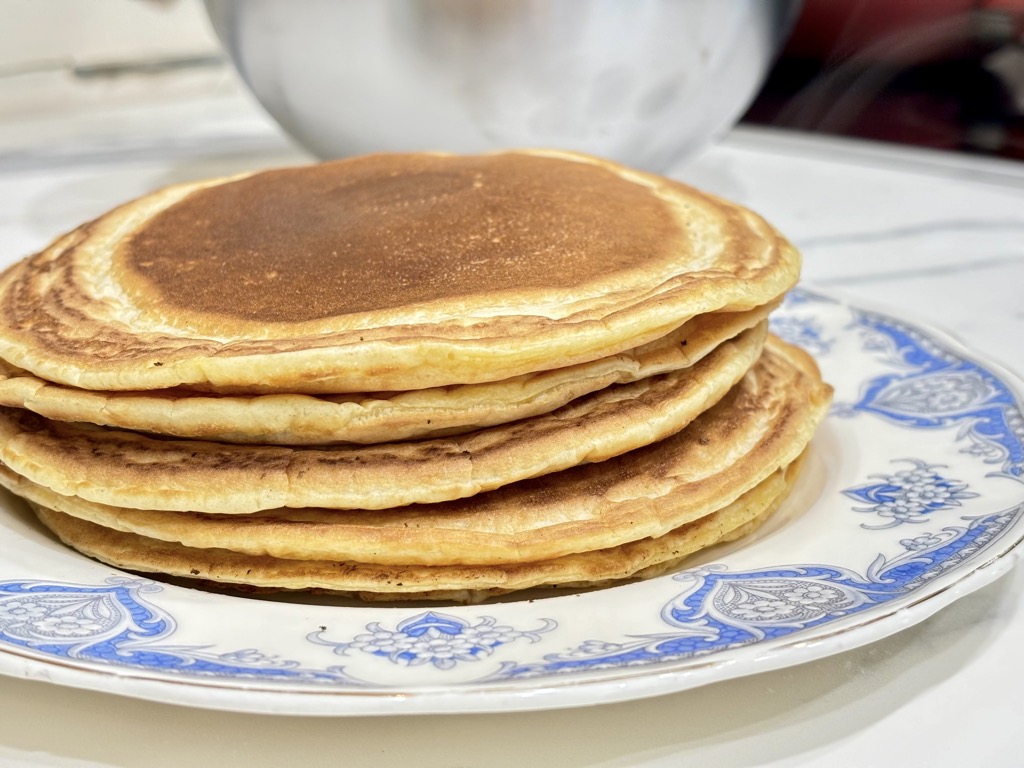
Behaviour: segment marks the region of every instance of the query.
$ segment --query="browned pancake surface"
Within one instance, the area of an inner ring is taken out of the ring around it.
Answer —
[[[271,171],[198,191],[155,216],[115,254],[114,275],[142,301],[156,297],[166,311],[184,321],[199,312],[226,315],[248,322],[301,322],[480,295],[539,290],[571,290],[686,249],[684,229],[667,204],[644,187],[628,183],[602,166],[515,155],[462,157],[375,155],[338,163]]]

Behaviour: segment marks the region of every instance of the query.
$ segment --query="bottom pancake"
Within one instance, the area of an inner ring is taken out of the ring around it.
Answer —
[[[775,511],[791,491],[801,464],[799,460],[777,471],[725,507],[655,538],[647,538],[608,548],[539,561],[489,566],[400,566],[386,566],[348,561],[292,560],[243,554],[224,549],[199,549],[103,527],[30,502],[40,520],[66,544],[102,562],[134,572],[165,575],[251,588],[281,590],[308,590],[353,596],[366,600],[427,599],[471,603],[496,595],[537,587],[600,587],[631,578],[647,578],[660,575],[676,567],[684,558],[715,543],[731,540],[749,533]]]

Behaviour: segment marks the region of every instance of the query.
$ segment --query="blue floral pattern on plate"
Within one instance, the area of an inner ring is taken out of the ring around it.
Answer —
[[[930,513],[954,506],[960,506],[962,501],[978,495],[967,490],[966,484],[948,478],[936,471],[939,467],[914,459],[907,461],[914,466],[887,475],[881,474],[871,476],[877,481],[844,490],[844,494],[868,505],[852,508],[858,512],[873,513],[888,521],[873,525],[862,522],[864,528],[889,528],[905,523],[924,522]]]
[[[759,659],[772,652],[794,664],[904,627],[909,610],[919,619],[1006,570],[1024,533],[1024,430],[1020,383],[938,333],[887,315],[855,308],[824,294],[800,288],[773,316],[772,331],[814,353],[836,391],[835,405],[815,443],[797,491],[762,534],[704,554],[676,574],[618,587],[553,597],[542,594],[480,606],[318,604],[214,595],[118,573],[55,545],[9,497],[0,545],[0,671],[17,674],[43,667],[55,679],[159,699],[204,705],[202,691],[213,685],[226,698],[215,706],[252,711],[274,710],[281,696],[298,712],[357,714],[372,711],[474,711],[586,704],[595,691],[610,699],[665,692],[761,669]],[[94,672],[86,684],[73,675]],[[813,540],[811,551],[793,545]],[[846,644],[828,643],[842,633]]]
[[[542,626],[530,631],[517,630],[509,626],[499,625],[493,617],[486,617],[470,622],[458,617],[434,611],[426,611],[399,622],[394,630],[388,629],[377,622],[367,625],[366,631],[345,642],[330,642],[321,631],[310,636],[311,641],[332,647],[336,653],[343,655],[352,649],[388,659],[397,664],[416,665],[429,663],[439,669],[449,669],[461,662],[477,661],[493,654],[497,648],[521,639],[537,642],[543,633],[550,631],[557,625],[552,620],[544,620]]]

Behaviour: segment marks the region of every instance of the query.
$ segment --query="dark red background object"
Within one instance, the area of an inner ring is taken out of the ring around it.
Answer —
[[[745,121],[804,130],[1024,159],[1024,0],[807,0],[790,38],[757,99],[745,117]]]

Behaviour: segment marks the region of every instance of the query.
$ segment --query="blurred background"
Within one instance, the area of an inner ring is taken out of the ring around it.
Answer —
[[[742,119],[749,123],[1024,160],[1024,0],[806,0],[796,25],[763,88]],[[138,105],[172,96],[187,98],[241,91],[199,0],[0,0],[0,132],[28,125],[71,107],[87,114],[92,105],[126,102]]]
[[[749,122],[885,141],[1024,159],[1024,0],[807,0],[785,47],[762,90],[744,118]]]

